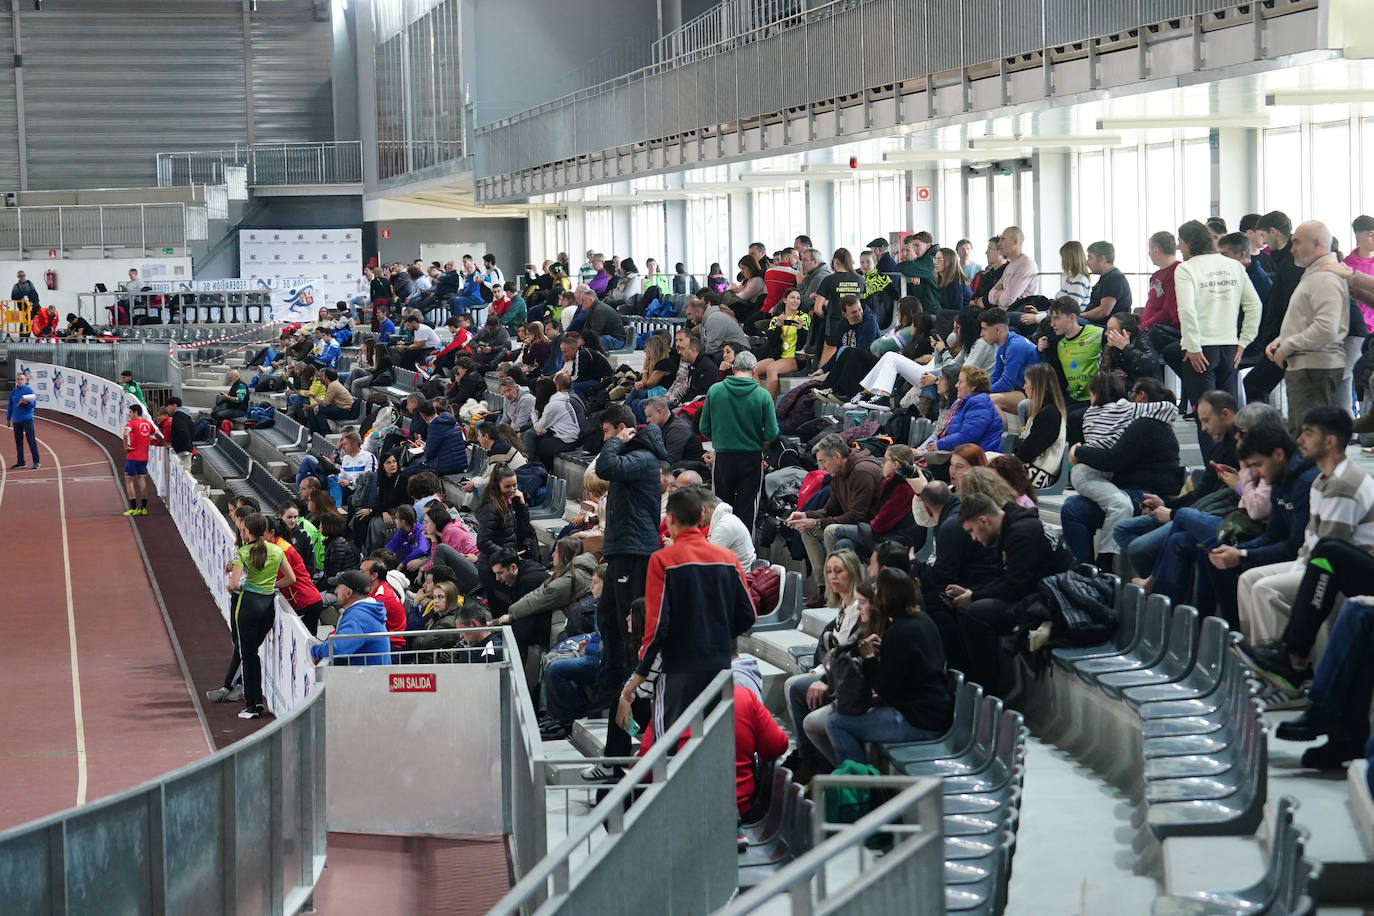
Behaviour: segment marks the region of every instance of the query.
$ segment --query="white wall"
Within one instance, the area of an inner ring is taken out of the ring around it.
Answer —
[[[96,283],[104,283],[109,290],[117,290],[119,283],[127,280],[129,268],[138,269],[141,278],[152,280],[179,280],[192,278],[191,257],[145,257],[136,253],[124,258],[40,260],[28,259],[20,261],[0,260],[0,295],[7,299],[18,272],[22,269],[37,288],[41,305],[53,304],[63,319],[68,312],[77,312],[77,294],[92,292]],[[57,289],[50,291],[44,287],[44,273],[50,269],[57,272]],[[103,323],[106,317],[102,308],[99,315],[90,315],[88,306],[84,317],[96,324]]]

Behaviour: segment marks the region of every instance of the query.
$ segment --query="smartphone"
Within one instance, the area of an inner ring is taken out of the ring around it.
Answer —
[[[625,728],[626,733],[632,738],[638,739],[642,732],[642,728],[632,715],[627,720]]]

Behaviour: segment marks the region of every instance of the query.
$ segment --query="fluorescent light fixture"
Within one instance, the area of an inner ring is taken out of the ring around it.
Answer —
[[[1265,96],[1267,106],[1304,106],[1330,104],[1345,104],[1374,103],[1374,89],[1350,89],[1346,90],[1278,90]]]
[[[1117,134],[1099,134],[1093,135],[1060,136],[1056,135],[1037,135],[1020,138],[1006,137],[984,137],[972,138],[968,141],[970,146],[977,149],[1035,149],[1115,146],[1123,143],[1123,137]]]
[[[764,171],[741,173],[735,180],[741,184],[755,184],[772,185],[803,181],[807,179],[807,175],[801,172],[791,171],[780,171],[774,172]]]
[[[1096,126],[1098,130],[1135,130],[1155,128],[1262,128],[1270,126],[1270,116],[1266,113],[1252,113],[1248,114],[1217,114],[1194,116],[1132,117],[1116,117],[1099,119]]]
[[[804,165],[802,170],[807,176],[819,179],[825,179],[848,176],[857,177],[856,173],[874,173],[899,174],[909,170],[899,163],[885,164],[872,164],[862,163],[853,168],[844,165],[836,164]]]
[[[987,161],[997,158],[997,153],[987,150],[957,148],[943,150],[897,151],[884,154],[884,161],[890,163],[925,163],[943,161]]]

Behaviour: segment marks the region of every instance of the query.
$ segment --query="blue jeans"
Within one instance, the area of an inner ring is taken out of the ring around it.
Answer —
[[[867,763],[868,759],[864,749],[864,743],[890,743],[933,740],[941,737],[941,733],[917,728],[909,724],[898,710],[889,706],[873,707],[861,716],[844,715],[837,712],[832,713],[826,723],[826,733],[833,744],[836,765],[846,760]]]
[[[1200,557],[1198,546],[1216,546],[1216,536],[1223,520],[1219,517],[1190,508],[1183,508],[1176,512],[1170,525],[1170,533],[1163,548],[1158,552],[1153,568],[1153,593],[1166,595],[1175,603],[1188,603],[1189,579]],[[1200,592],[1203,585],[1199,582]]]
[[[611,335],[600,335],[599,340],[604,351],[608,354],[614,351],[619,350],[625,346],[625,341]]]
[[[852,550],[864,561],[872,552],[874,539],[871,527],[867,522],[853,525],[834,525],[832,535],[833,547],[831,552],[846,548]]]
[[[1149,515],[1141,515],[1118,524],[1114,529],[1113,536],[1122,553],[1126,555],[1136,575],[1144,577],[1151,575],[1156,558],[1167,541],[1168,536],[1172,531],[1172,522],[1162,524]]]
[[[1334,714],[1339,714],[1351,739],[1362,741],[1368,734],[1368,717],[1371,697],[1374,693],[1374,665],[1369,664],[1369,659],[1374,656],[1374,606],[1347,600],[1339,612],[1332,627],[1327,648],[1316,670],[1308,694],[1312,702]]]
[[[1078,562],[1091,562],[1095,555],[1093,543],[1095,531],[1105,522],[1106,514],[1095,502],[1075,494],[1064,502],[1060,514],[1064,540]],[[1130,499],[1134,506],[1138,507],[1143,494],[1141,490],[1120,488]]]
[[[546,686],[548,697],[557,707],[549,711],[565,723],[587,715],[587,705],[583,687],[590,687],[595,684],[600,663],[599,656],[585,656],[558,659],[550,663],[546,670]]]
[[[580,381],[572,383],[572,390],[582,397],[584,402],[590,393],[602,384],[601,380],[588,380],[586,381]]]

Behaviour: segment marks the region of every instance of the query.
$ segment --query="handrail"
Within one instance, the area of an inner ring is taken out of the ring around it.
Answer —
[[[319,683],[298,707],[247,738],[167,774],[101,800],[54,814],[0,833],[0,899],[17,912],[67,912],[67,900],[101,900],[99,908],[109,912],[236,912],[240,887],[250,894],[257,890],[270,913],[294,913],[308,901],[324,867],[326,844],[324,790],[325,686]],[[300,807],[292,813],[284,809],[291,801]],[[264,817],[267,829],[257,833]]]
[[[548,900],[539,910],[556,911],[575,888],[569,862],[574,853],[597,832],[604,829],[613,842],[633,819],[636,808],[642,807],[651,792],[661,789],[669,779],[669,761],[683,762],[706,737],[708,730],[724,716],[729,716],[733,734],[733,673],[727,669],[719,673],[661,736],[655,736],[653,745],[606,794],[584,821],[522,878],[489,912],[489,916],[520,913],[548,892]],[[685,734],[687,746],[677,749]]]
[[[362,146],[360,141],[264,143],[211,150],[160,152],[156,158],[156,171],[159,188],[192,184],[223,184],[227,168],[245,168],[249,185],[354,184],[362,182]]]
[[[51,250],[61,251],[80,248],[184,248],[189,241],[205,235],[205,207],[179,202],[168,203],[36,206],[0,208],[0,251]]]
[[[822,823],[817,815],[813,831],[819,836],[825,828],[840,828],[836,834],[814,845],[812,849],[739,897],[719,912],[718,916],[742,916],[770,905],[777,896],[785,894],[790,898],[792,914],[809,914],[826,899],[823,868],[841,854],[860,848],[872,837],[883,832],[895,834],[896,846],[884,857],[887,864],[917,855],[929,844],[941,844],[937,854],[939,869],[936,884],[943,899],[944,865],[939,780],[933,778],[853,776],[818,776],[812,790],[816,799],[824,799],[824,790],[830,787],[857,786],[872,788],[890,788],[901,785],[906,786],[898,794],[852,824],[839,825]],[[919,807],[926,809],[916,824],[897,821]],[[819,900],[812,901],[811,882],[820,878]],[[915,912],[922,912],[919,901],[910,901]]]

